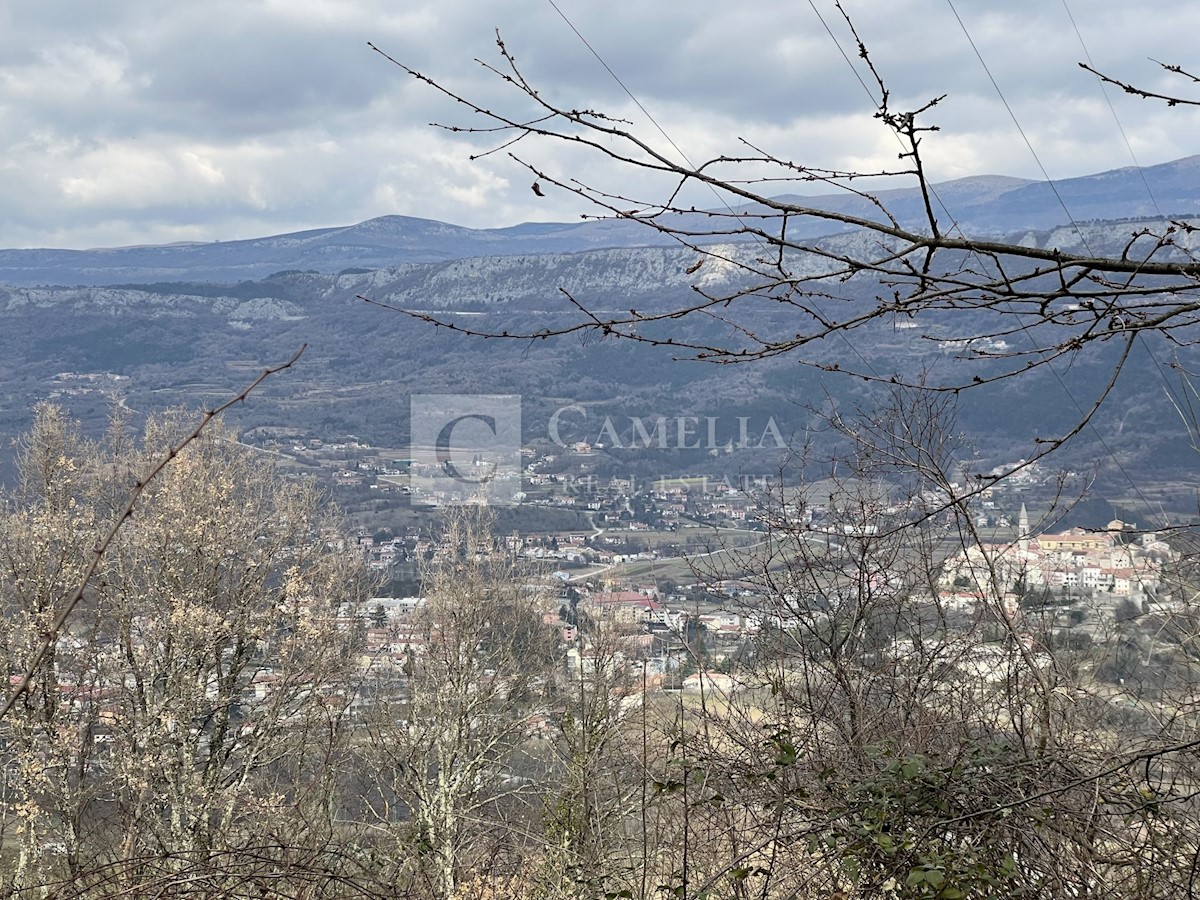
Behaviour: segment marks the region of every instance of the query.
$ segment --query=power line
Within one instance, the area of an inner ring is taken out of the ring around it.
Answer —
[[[878,102],[860,73],[826,21],[813,0],[808,0],[808,4],[821,23],[824,29],[865,92],[876,106]]]
[[[1009,116],[1067,217],[1071,225],[1076,231],[1089,255],[1094,255],[1089,247],[1085,236],[1071,214],[1056,185],[1049,175],[1039,156],[978,48],[955,6],[953,0],[946,0],[949,7],[980,64],[1000,99]]]
[[[1094,255],[1087,243],[1086,237],[1078,226],[1009,103],[978,48],[954,5],[953,0],[946,0],[948,5],[988,78],[1067,217],[1090,255]],[[1147,509],[1152,508],[1149,501],[1111,448],[1100,430],[1089,419],[1088,426],[1110,459]],[[1051,361],[1047,359],[1045,363],[1053,374],[1063,390],[1081,416],[1085,414],[1082,406]],[[1025,324],[1021,321],[1021,329],[1036,351],[1044,355],[1044,351],[1036,341]]]
[[[695,170],[695,165],[627,86],[567,16],[562,11],[554,0],[546,0],[557,13],[641,112],[642,112],[664,138],[675,150],[688,166]]]
[[[953,14],[996,92],[1063,210],[1088,252],[1092,253],[1085,236],[1074,219],[1019,121],[951,0],[946,0]],[[1045,363],[1080,416],[1087,416],[1082,406],[1049,358],[1045,349],[1040,346],[1024,322],[1018,319],[1020,329],[1036,352],[1043,356]],[[1110,459],[1145,505],[1150,508],[1149,502],[1097,428],[1089,421],[1088,426],[1106,452]],[[875,98],[812,0],[809,4],[868,96],[875,102]],[[941,198],[934,185],[930,184],[928,190],[951,221],[952,229],[964,233],[952,213]],[[904,144],[899,135],[893,133],[899,143]],[[983,264],[978,255],[973,253],[976,259]]]
[[[1143,185],[1160,219],[1167,221],[1146,178],[1143,168],[1138,160],[1131,143],[1116,111],[1103,80],[1096,76],[1097,84],[1104,98],[1131,159],[1141,179]],[[1074,17],[1067,0],[1062,0],[1062,4],[1080,46],[1089,65],[1095,68],[1090,53]]]
[[[1085,236],[1074,219],[1055,183],[1054,183],[954,5],[953,0],[946,0],[971,48],[1065,214],[1088,252],[1092,253]],[[546,0],[549,4],[631,100],[693,171],[696,166],[563,11],[554,0]],[[873,104],[878,102],[860,73],[813,1],[808,0],[810,6],[840,54]],[[1113,463],[1146,506],[1150,504],[1098,429],[1089,421],[1089,427]],[[1046,359],[1046,364],[1081,417],[1087,414],[1050,359]],[[933,186],[928,185],[930,192],[940,207],[952,221],[952,230],[963,232],[957,221]],[[868,359],[839,331],[843,341],[877,378],[878,374]],[[1036,352],[1046,357],[1046,350],[1040,346],[1022,321],[1020,328]],[[729,212],[734,212],[710,183],[709,188]]]
[[[554,0],[546,0],[609,74],[635,105],[648,119],[685,162],[691,170],[695,171],[697,167],[625,84],[617,74],[560,8]],[[837,332],[840,338],[876,378],[882,378],[871,363],[848,339],[842,332]],[[735,215],[734,210],[709,181],[704,182],[718,201],[731,215]],[[756,235],[755,240],[765,247],[763,240]],[[861,83],[866,90],[866,83],[858,76]],[[842,55],[850,63],[843,50]]]
[[[1095,76],[1096,83],[1105,101],[1148,197],[1162,223],[1169,224],[1169,220],[1163,212],[1145,174],[1143,167],[1139,161],[1102,78]],[[1139,338],[1154,364],[1169,396],[1176,407],[1182,412],[1183,406],[1159,361],[1148,345],[1143,336],[1139,334]],[[1091,71],[1096,70],[1092,57],[1067,0],[1062,0],[1063,7]],[[1191,398],[1189,396],[1186,400],[1189,410],[1191,406]],[[1185,250],[1188,256],[1194,258],[1193,254]]]

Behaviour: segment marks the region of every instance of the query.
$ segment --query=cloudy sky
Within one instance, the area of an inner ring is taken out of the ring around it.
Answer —
[[[533,195],[528,175],[501,152],[472,163],[467,157],[485,145],[428,127],[431,120],[470,125],[470,118],[367,48],[367,42],[493,109],[522,110],[521,98],[473,61],[495,61],[494,30],[498,27],[528,78],[553,102],[625,116],[647,138],[668,145],[547,0],[214,0],[166,3],[143,0],[0,0],[0,247],[86,247],[253,237],[400,213],[478,227],[577,218],[583,206],[569,194]],[[725,0],[556,0],[560,9],[690,159],[739,152],[738,136],[796,162],[839,169],[894,167],[898,144],[872,117],[872,103],[813,8],[818,9],[852,60],[848,31],[829,0],[732,4]],[[1151,59],[1199,70],[1200,4],[1118,0],[956,0],[958,14],[1052,179],[1132,165],[1150,165],[1200,152],[1200,114],[1187,108],[1170,109],[1108,89],[1116,119],[1095,79],[1076,66],[1087,55],[1102,69],[1155,90],[1187,92],[1188,86],[1163,74]],[[1042,176],[946,0],[844,0],[900,108],[949,94],[930,119],[943,130],[927,139],[926,156],[936,181],[977,174]],[[544,168],[648,198],[658,187],[552,145],[521,142],[517,149]]]

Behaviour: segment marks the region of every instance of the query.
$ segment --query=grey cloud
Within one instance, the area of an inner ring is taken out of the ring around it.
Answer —
[[[489,143],[433,132],[427,122],[478,123],[454,103],[408,78],[366,48],[367,40],[490,107],[526,109],[514,92],[472,60],[496,61],[493,30],[497,25],[531,81],[553,102],[627,114],[641,134],[661,140],[607,72],[544,0],[393,2],[389,0],[224,0],[202,4],[64,1],[4,5],[0,44],[0,183],[6,202],[0,225],[0,245],[72,244],[241,237],[397,212],[480,226],[578,216],[580,202],[555,192],[540,200],[529,192],[526,174],[499,153],[471,165],[464,157]],[[738,150],[737,135],[760,141],[786,157],[834,167],[853,157],[878,166],[895,155],[870,122],[871,105],[855,76],[807,4],[772,2],[740,5],[704,0],[683,5],[630,0],[588,3],[559,0],[559,5],[646,107],[691,154]],[[900,0],[887,4],[856,0],[847,5],[900,107],[951,94],[930,119],[944,130],[929,139],[930,158],[951,175],[989,172],[1037,177],[1036,167],[947,6],[930,0]],[[1129,164],[1129,155],[1095,82],[1075,65],[1084,53],[1061,4],[1015,0],[958,8],[998,83],[1056,178]],[[1187,90],[1146,61],[1147,56],[1188,64],[1200,11],[1174,5],[1093,0],[1071,6],[1095,64],[1158,89]],[[1200,129],[1197,115],[1130,99],[1110,93],[1127,133],[1146,164],[1195,151]],[[659,189],[638,176],[616,172],[558,146],[521,143],[520,152],[554,170],[647,194]],[[862,77],[847,30],[828,0],[817,2]]]

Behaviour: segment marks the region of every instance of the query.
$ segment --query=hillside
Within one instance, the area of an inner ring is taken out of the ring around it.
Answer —
[[[386,447],[405,443],[410,393],[512,393],[524,396],[526,440],[546,439],[546,423],[557,407],[583,402],[594,414],[591,429],[605,416],[773,416],[787,436],[802,442],[814,426],[813,410],[831,403],[869,408],[880,389],[818,368],[853,363],[880,373],[930,373],[947,382],[1000,364],[964,356],[951,340],[958,331],[955,313],[933,313],[905,322],[875,322],[846,338],[813,343],[804,351],[742,367],[682,362],[624,341],[567,338],[530,343],[472,339],[363,302],[359,295],[393,306],[427,312],[479,330],[533,330],[580,320],[559,289],[566,289],[596,312],[670,308],[694,297],[693,284],[718,293],[739,287],[737,268],[712,263],[689,275],[696,253],[662,246],[552,254],[517,254],[420,263],[338,275],[296,272],[231,284],[193,283],[0,290],[0,360],[4,360],[0,431],[11,436],[27,426],[33,399],[47,398],[66,403],[96,427],[107,413],[106,390],[116,389],[132,409],[147,410],[223,397],[257,367],[290,356],[303,342],[310,347],[301,365],[234,416],[240,422],[293,428],[310,434],[352,433]],[[1099,478],[1125,479],[1114,463],[1169,480],[1194,466],[1194,453],[1157,374],[1188,348],[1143,344],[1096,423],[1061,454],[1059,463],[1091,473],[1101,459]],[[1065,430],[1103,381],[1116,349],[1102,344],[1075,361],[964,394],[958,404],[958,421],[975,442],[981,460],[995,465],[1027,453],[1031,441]],[[629,461],[656,475],[714,463],[704,455],[672,451]],[[1131,224],[1087,225],[1083,238],[1094,252],[1119,252]],[[749,311],[761,330],[784,333],[795,326],[793,312],[775,304]],[[723,326],[712,319],[670,323],[679,337],[721,336]],[[1026,233],[1021,239],[1049,247],[1081,239],[1072,229]],[[844,284],[845,302],[869,298],[877,285]],[[63,372],[120,375],[115,383],[55,378]],[[844,250],[860,238],[850,233],[820,242],[832,252]],[[735,463],[768,468],[777,463],[763,458]],[[750,247],[721,248],[730,257],[751,252]],[[571,439],[595,439],[584,426]]]

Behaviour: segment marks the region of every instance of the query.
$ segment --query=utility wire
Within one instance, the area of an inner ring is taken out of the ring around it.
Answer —
[[[695,171],[697,167],[620,78],[612,68],[566,15],[554,0],[546,0],[549,4],[621,88],[634,104],[641,111],[685,162],[689,168]],[[877,379],[881,377],[871,363],[848,339],[843,332],[838,332],[839,337]],[[721,205],[732,215],[736,215],[730,205],[719,193],[711,183],[706,181],[705,183]],[[865,90],[866,85],[856,71],[856,75]],[[756,240],[765,247],[762,239],[756,236]]]
[[[1166,218],[1161,209],[1145,175],[1143,168],[1137,158],[1127,134],[1121,122],[1104,81],[1097,76],[1096,81],[1101,93],[1104,98],[1131,159],[1139,175],[1146,192],[1160,219],[1165,222]],[[1095,69],[1093,61],[1067,0],[1062,0],[1063,7],[1089,66]]]
[[[808,0],[808,4],[820,22],[825,31],[852,72],[864,91],[872,101],[873,105],[879,106],[879,102],[870,88],[832,30],[813,0]]]
[[[557,13],[630,99],[635,105],[647,118],[687,164],[691,168],[695,168],[694,164],[626,85],[622,80],[573,23],[563,12],[554,0],[546,0]]]
[[[829,37],[874,107],[879,108],[882,98],[877,98],[848,54],[813,0],[808,0],[808,4],[820,22]],[[952,213],[942,200],[933,184],[928,184],[927,188],[941,210],[951,222],[950,233],[957,232],[966,238],[966,234],[962,229]],[[893,136],[903,151],[907,152],[908,148],[896,132],[892,131]]]
[[[952,0],[946,1],[972,49],[1013,122],[1063,210],[1088,252],[1092,253],[1085,236],[1075,221],[1056,186],[1051,178],[978,48],[954,5]],[[1095,425],[1089,422],[1088,426],[1112,461],[1148,509],[1150,504]],[[813,1],[809,0],[809,4],[868,96],[876,102],[873,94]],[[1045,364],[1050,370],[1066,395],[1081,416],[1085,415],[1083,407],[1068,386],[1051,360],[1046,359]],[[934,186],[930,184],[927,188],[951,221],[953,230],[965,235],[953,214],[942,200]],[[1029,331],[1026,324],[1018,320],[1022,331],[1036,352],[1046,358],[1046,352]],[[894,137],[903,145],[898,134]],[[973,254],[982,266],[983,261]]]
[[[1084,235],[1072,216],[1056,186],[1049,176],[1037,153],[978,48],[954,5],[954,0],[946,1],[992,85],[1038,166],[1083,243],[1089,254],[1093,255]],[[1089,420],[1087,425],[1108,456],[1147,510],[1154,508],[1108,443],[1101,431]],[[1081,416],[1085,414],[1082,406],[1051,361],[1047,359],[1046,364],[1054,375],[1064,392]],[[1040,353],[1045,353],[1022,322],[1021,329],[1034,348]]]
[[[1095,76],[1096,83],[1104,99],[1149,199],[1162,223],[1169,225],[1169,221],[1160,206],[1134,150],[1104,81],[1099,76]],[[1150,349],[1143,336],[1139,334],[1139,339],[1152,360],[1162,380],[1169,397],[1181,414],[1185,403],[1194,421],[1196,417],[1192,405],[1190,396],[1185,397],[1185,401],[1180,400],[1157,357]],[[1096,67],[1067,0],[1062,0],[1062,4],[1086,60],[1091,70],[1095,71]],[[1183,248],[1190,258],[1195,256]]]
[[[1071,214],[1056,185],[1049,175],[1033,145],[988,66],[956,8],[952,0],[946,0],[949,7],[975,55],[1034,160],[1089,255],[1093,255],[1085,236]]]

